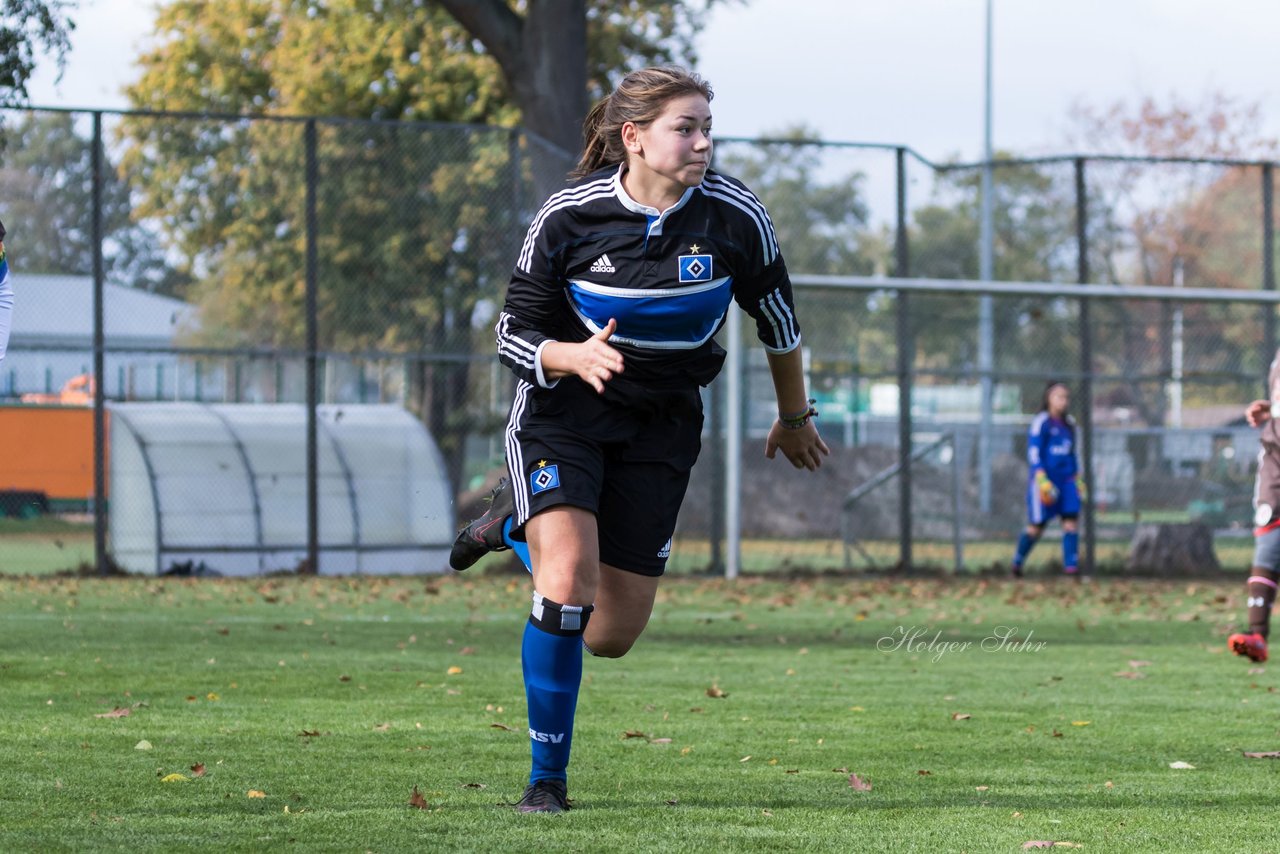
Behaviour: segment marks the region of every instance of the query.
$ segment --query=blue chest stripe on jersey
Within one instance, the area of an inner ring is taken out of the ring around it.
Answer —
[[[613,340],[641,347],[659,349],[693,349],[706,342],[717,330],[731,302],[732,280],[727,277],[695,286],[678,288],[641,290],[608,287],[571,279],[569,290],[570,301],[576,314],[592,332],[602,329],[611,317],[617,320],[617,329]]]

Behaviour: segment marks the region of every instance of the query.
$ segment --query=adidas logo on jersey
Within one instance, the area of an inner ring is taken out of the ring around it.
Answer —
[[[609,259],[607,254],[603,254],[596,260],[590,268],[590,271],[594,273],[612,273],[616,272],[615,268]]]

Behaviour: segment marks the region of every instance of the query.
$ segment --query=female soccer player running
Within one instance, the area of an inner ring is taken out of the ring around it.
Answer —
[[[1029,472],[1026,494],[1028,524],[1018,542],[1012,564],[1012,576],[1021,578],[1026,557],[1043,533],[1045,525],[1056,516],[1061,517],[1063,532],[1062,544],[1064,572],[1074,575],[1078,570],[1078,517],[1085,491],[1080,478],[1075,446],[1075,421],[1069,414],[1070,392],[1061,382],[1050,382],[1045,389],[1040,410],[1029,427],[1027,453]]]
[[[703,418],[699,388],[718,375],[725,355],[714,339],[734,301],[754,319],[769,362],[780,415],[767,436],[766,457],[780,451],[794,467],[816,471],[828,450],[811,419],[816,413],[806,395],[791,285],[767,211],[754,194],[738,181],[711,169],[711,86],[697,75],[675,67],[634,71],[590,111],[584,126],[584,150],[570,185],[547,199],[527,232],[495,330],[500,359],[519,379],[505,435],[509,480],[497,487],[489,510],[459,534],[449,562],[463,570],[488,551],[514,547],[532,568],[534,593],[522,647],[533,769],[517,809],[528,813],[567,810],[566,778],[584,648],[595,656],[619,658],[633,646],[649,619],[692,467],[698,455]]]

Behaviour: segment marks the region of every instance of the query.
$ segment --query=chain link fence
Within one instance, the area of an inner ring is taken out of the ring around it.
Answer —
[[[983,164],[934,164],[903,147],[731,139],[717,144],[717,167],[746,181],[768,205],[796,286],[809,380],[833,457],[816,475],[762,457],[774,403],[763,354],[744,340],[742,394],[730,401],[723,379],[706,391],[707,431],[673,547],[672,572],[932,566],[973,570],[1006,564],[1024,519],[1025,431],[1050,378],[1070,384],[1093,491],[1086,527],[1088,551],[1099,568],[1123,567],[1139,524],[1204,525],[1219,566],[1242,569],[1248,561],[1256,433],[1242,424],[1243,404],[1261,395],[1275,345],[1273,167],[1268,163],[1063,157],[991,163],[992,276],[997,283],[1039,283],[1015,292],[980,292]],[[111,403],[305,407],[313,416],[277,428],[307,474],[287,504],[308,541],[290,543],[323,569],[333,534],[320,407],[395,405],[413,414],[433,441],[454,502],[436,514],[464,520],[503,469],[502,438],[513,382],[496,361],[491,330],[526,224],[572,166],[572,158],[517,129],[410,123],[10,110],[0,167],[0,215],[7,227],[17,300],[9,355],[0,367],[0,442],[24,451],[0,464],[0,498],[10,526],[0,540],[0,572],[111,565]],[[1186,291],[1188,298],[1078,298],[1080,283],[1115,283]],[[740,511],[724,499],[730,466],[740,474]],[[957,288],[903,289],[903,279],[957,282]],[[1050,566],[1056,549],[1045,543],[1031,563]],[[387,507],[406,485],[383,484]],[[32,541],[63,543],[47,558]]]

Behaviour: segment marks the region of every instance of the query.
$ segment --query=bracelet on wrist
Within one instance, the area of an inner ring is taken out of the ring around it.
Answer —
[[[814,399],[809,399],[807,408],[801,412],[793,415],[779,414],[778,421],[783,428],[794,430],[801,429],[807,424],[811,418],[815,417],[819,414],[814,405],[817,401]]]

